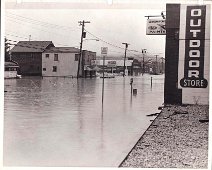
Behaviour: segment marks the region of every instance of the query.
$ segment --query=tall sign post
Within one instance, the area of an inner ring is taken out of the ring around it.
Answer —
[[[108,51],[108,47],[101,47],[101,54],[103,58],[103,76],[102,89],[102,105],[103,107],[104,95],[104,74],[105,60],[105,56],[107,56]]]

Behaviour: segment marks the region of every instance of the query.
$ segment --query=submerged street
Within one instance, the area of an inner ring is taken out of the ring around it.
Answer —
[[[4,165],[7,166],[114,166],[118,166],[148,127],[155,117],[148,117],[145,115],[159,112],[157,107],[162,105],[163,101],[164,81],[164,75],[145,75],[134,77],[133,88],[137,89],[137,95],[130,95],[130,76],[124,77],[117,77],[109,79],[105,79],[104,94],[104,103],[102,108],[102,78],[84,79],[79,79],[48,77],[25,77],[18,79],[5,80],[5,86],[4,107]],[[153,81],[151,86],[151,76]]]

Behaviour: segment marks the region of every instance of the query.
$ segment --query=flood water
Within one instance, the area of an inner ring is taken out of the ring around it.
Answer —
[[[137,95],[131,95],[130,90],[130,77],[118,77],[109,79],[105,79],[104,103],[102,108],[102,79],[98,78],[88,79],[79,79],[47,77],[43,79],[39,77],[25,77],[21,79],[5,80],[5,85],[4,104],[4,150],[3,154],[4,162],[4,166],[79,166],[117,167],[151,123],[155,117],[148,117],[145,115],[159,112],[157,107],[162,105],[163,101],[164,75],[146,75],[142,76],[134,77],[133,87],[137,89]],[[150,83],[151,77],[153,77],[152,89]]]

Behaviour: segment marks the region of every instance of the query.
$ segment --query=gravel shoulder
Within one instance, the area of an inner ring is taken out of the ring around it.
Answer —
[[[182,106],[169,105],[165,107],[152,123],[147,130],[141,137],[134,147],[122,162],[119,167],[126,167],[149,168],[202,168],[206,169],[208,165],[208,136],[209,122],[207,121],[209,118],[209,106],[194,105]]]

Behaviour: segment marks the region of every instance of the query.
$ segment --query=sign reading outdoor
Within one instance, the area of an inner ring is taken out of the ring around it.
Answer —
[[[180,84],[182,87],[195,88],[206,88],[208,84],[207,80],[204,77],[204,64],[205,36],[205,30],[206,18],[205,20],[206,12],[206,6],[187,6],[186,18],[185,37],[185,49],[184,70],[184,78],[180,80]]]
[[[165,23],[165,19],[148,19],[147,22],[146,34],[149,35],[164,35],[166,34]]]

